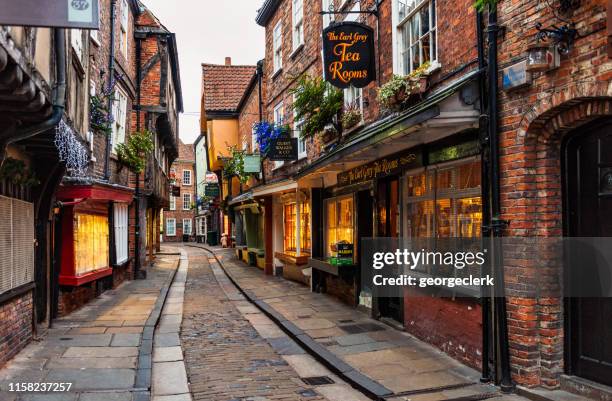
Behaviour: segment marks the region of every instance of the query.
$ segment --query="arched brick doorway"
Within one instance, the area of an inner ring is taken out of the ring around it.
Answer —
[[[612,121],[612,98],[608,97],[604,90],[591,90],[602,93],[598,96],[568,98],[557,93],[539,101],[526,112],[517,128],[502,133],[501,160],[502,171],[501,184],[503,218],[511,222],[506,235],[511,236],[544,237],[555,237],[565,235],[567,227],[564,223],[564,169],[562,163],[566,140],[570,137],[578,138],[595,122]],[[506,264],[509,338],[513,378],[519,385],[555,388],[560,385],[560,377],[565,372],[576,373],[566,352],[568,348],[565,339],[566,309],[562,295],[535,299],[525,296],[521,288],[521,276],[532,274],[535,267]]]

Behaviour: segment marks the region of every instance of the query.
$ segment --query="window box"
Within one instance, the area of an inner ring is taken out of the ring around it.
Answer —
[[[310,258],[310,254],[304,254],[300,256],[293,252],[275,252],[275,258],[285,263],[300,266],[307,265]]]

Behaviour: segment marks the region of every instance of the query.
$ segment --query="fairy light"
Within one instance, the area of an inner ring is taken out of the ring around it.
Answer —
[[[87,170],[90,158],[88,150],[78,139],[72,128],[62,119],[56,128],[55,142],[54,142],[59,154],[59,159],[66,164],[69,175],[76,177],[82,177],[87,175]]]

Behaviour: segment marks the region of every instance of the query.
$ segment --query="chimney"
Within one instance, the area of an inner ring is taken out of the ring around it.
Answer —
[[[225,66],[231,66],[232,64],[232,62],[231,57],[225,57]]]

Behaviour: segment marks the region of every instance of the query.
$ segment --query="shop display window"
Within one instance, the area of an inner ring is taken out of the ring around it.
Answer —
[[[407,237],[464,238],[471,238],[480,237],[482,224],[481,175],[481,164],[478,160],[447,168],[436,169],[406,177],[408,199],[407,206]]]
[[[352,244],[354,243],[354,200],[352,195],[347,197],[333,198],[325,201],[325,256],[329,258],[337,256],[337,249],[336,245],[341,242]]]
[[[297,203],[289,203],[284,205],[284,249],[285,253],[289,254],[297,252],[298,235],[297,218]],[[300,245],[300,253],[310,253],[311,246],[310,213],[310,206],[309,202],[302,202],[300,205]]]
[[[76,213],[74,217],[75,268],[76,276],[80,276],[90,272],[109,267],[109,231],[108,216],[100,215]]]

